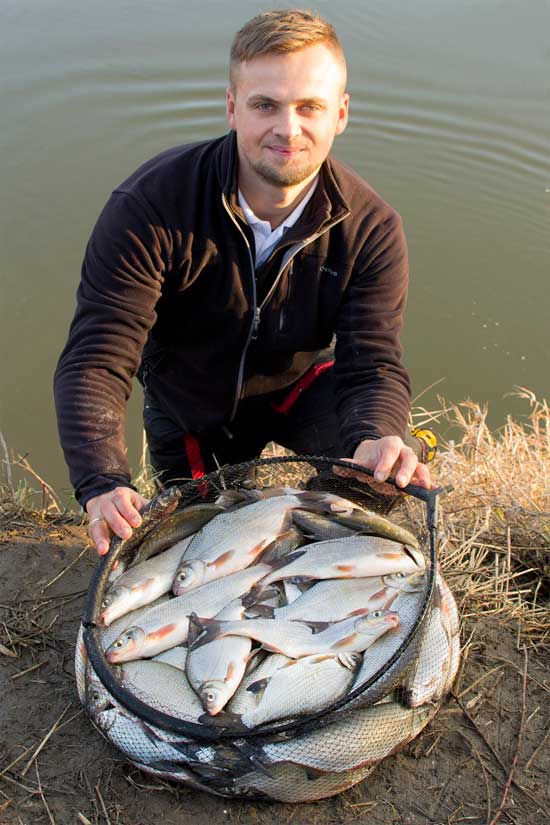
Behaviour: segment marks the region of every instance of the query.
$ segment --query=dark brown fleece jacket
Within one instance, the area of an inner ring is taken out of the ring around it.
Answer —
[[[338,409],[343,441],[350,456],[361,439],[404,434],[410,398],[409,378],[401,362],[400,332],[406,299],[408,270],[406,245],[400,216],[348,167],[330,157],[321,168],[320,183],[299,222],[287,232],[263,268],[259,298],[253,269],[254,239],[238,207],[236,195],[236,142],[234,132],[216,140],[173,148],[147,162],[115,190],[101,214],[86,249],[74,318],[55,374],[55,393],[60,437],[78,499],[83,505],[91,497],[130,480],[124,440],[126,404],[135,373],[146,386],[147,396],[185,431],[197,434],[230,421],[241,398],[284,387],[301,375],[336,335],[335,347]]]

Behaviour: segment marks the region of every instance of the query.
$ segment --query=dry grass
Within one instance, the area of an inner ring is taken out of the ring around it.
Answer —
[[[432,473],[436,484],[451,484],[454,490],[441,501],[440,527],[440,559],[449,583],[460,600],[463,618],[475,618],[481,613],[497,615],[506,621],[519,622],[519,636],[538,644],[548,644],[550,625],[549,597],[550,495],[550,410],[546,401],[540,401],[526,389],[518,388],[516,394],[526,401],[527,413],[522,421],[509,418],[500,430],[492,433],[487,424],[487,409],[471,401],[456,405],[443,404],[439,416],[459,434],[454,441],[441,445]],[[408,502],[411,520],[420,521],[422,514],[417,504]]]

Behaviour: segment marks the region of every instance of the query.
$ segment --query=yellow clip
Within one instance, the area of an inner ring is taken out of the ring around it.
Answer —
[[[412,436],[416,438],[423,443],[423,463],[427,463],[433,460],[437,451],[437,439],[433,431],[425,428],[415,428],[410,431]]]

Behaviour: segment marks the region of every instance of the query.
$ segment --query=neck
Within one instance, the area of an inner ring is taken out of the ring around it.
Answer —
[[[308,192],[319,170],[317,170],[303,182],[290,187],[278,187],[256,176],[253,178],[245,173],[241,165],[239,169],[238,181],[239,188],[248,204],[256,216],[262,220],[269,221],[272,229],[277,228],[298,205]]]

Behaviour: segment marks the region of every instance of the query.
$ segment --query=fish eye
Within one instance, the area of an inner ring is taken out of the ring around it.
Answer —
[[[189,575],[189,571],[187,570],[182,570],[178,575],[178,579],[181,583],[187,579]]]
[[[95,702],[99,701],[100,697],[100,695],[99,691],[95,690],[92,695],[92,698],[94,702]]]
[[[118,648],[122,647],[124,645],[124,641],[121,639],[115,641],[114,646]]]
[[[370,615],[374,618],[377,618],[381,616],[382,614],[380,610],[376,610]]]
[[[406,574],[404,572],[400,571],[401,572],[397,572],[396,575],[397,578],[406,578]]]

